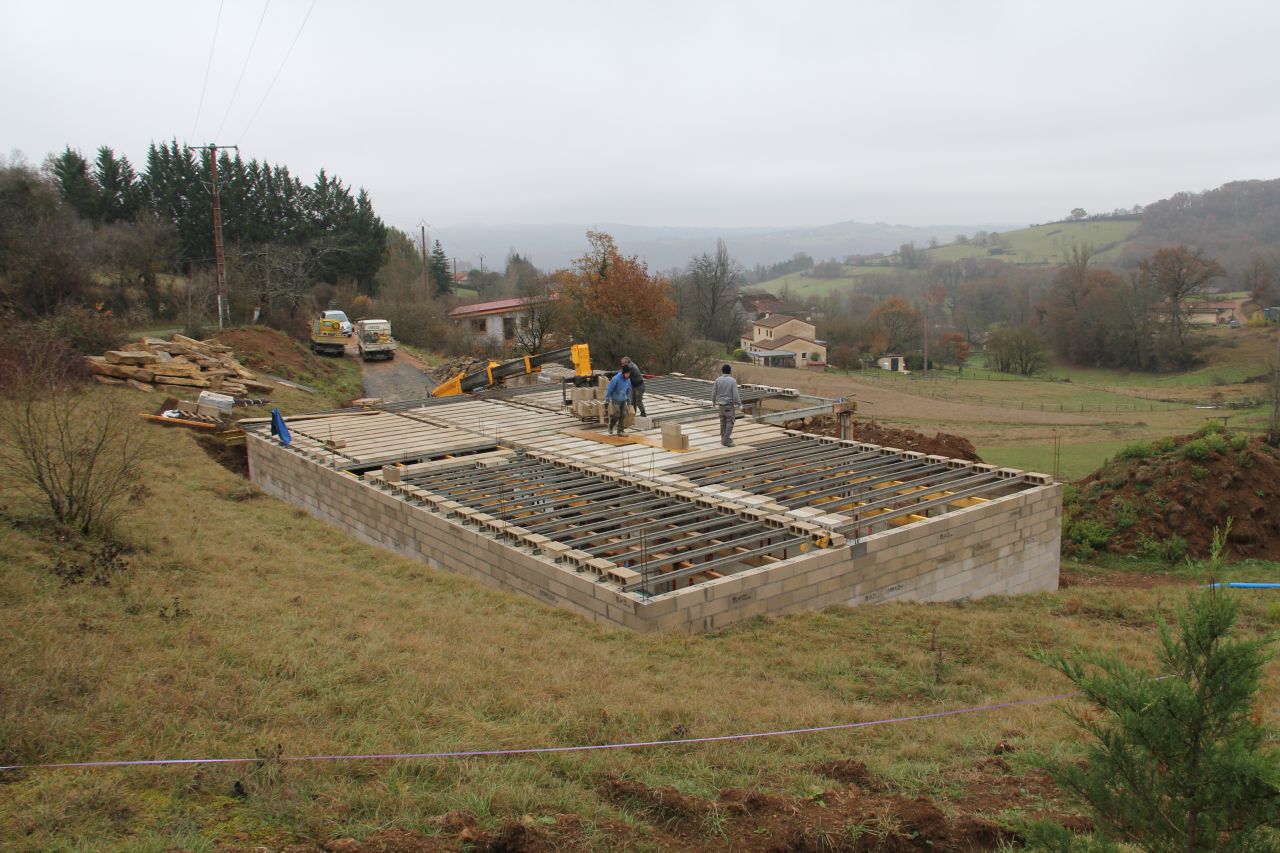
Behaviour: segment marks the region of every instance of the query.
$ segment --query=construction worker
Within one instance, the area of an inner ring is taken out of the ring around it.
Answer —
[[[721,439],[722,445],[728,447],[734,446],[731,436],[735,421],[736,408],[741,406],[741,400],[737,381],[731,374],[731,368],[730,364],[723,364],[721,374],[714,382],[712,388],[712,401],[719,409]]]
[[[606,388],[605,397],[609,413],[609,434],[614,434],[616,424],[616,435],[624,435],[624,419],[626,412],[626,407],[631,398],[631,384],[624,370],[620,370],[612,378]]]
[[[631,385],[631,405],[640,417],[648,417],[643,402],[645,386],[643,373],[633,361],[627,356],[622,356],[621,361],[622,370],[626,373]]]

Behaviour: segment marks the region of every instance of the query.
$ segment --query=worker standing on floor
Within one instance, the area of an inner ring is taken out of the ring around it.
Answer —
[[[620,370],[612,378],[606,388],[605,397],[609,412],[609,434],[614,434],[616,424],[616,434],[624,435],[624,420],[626,412],[626,407],[631,398],[631,384],[624,370]]]
[[[643,401],[645,387],[643,373],[633,361],[627,356],[622,356],[621,361],[622,371],[625,372],[631,384],[631,405],[638,415],[642,417],[648,417]]]
[[[736,408],[741,406],[741,400],[737,381],[731,374],[731,368],[730,364],[723,364],[721,375],[714,381],[712,388],[712,401],[719,409],[721,440],[722,445],[728,447],[734,446],[731,436],[735,422]]]

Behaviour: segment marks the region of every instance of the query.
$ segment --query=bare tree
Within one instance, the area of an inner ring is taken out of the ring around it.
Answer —
[[[738,338],[745,326],[745,318],[738,305],[738,291],[743,281],[744,271],[730,256],[725,241],[718,239],[714,256],[706,254],[693,258],[688,264],[679,294],[681,302],[692,322],[692,331],[695,336],[728,344]]]
[[[546,349],[548,340],[562,331],[564,324],[564,310],[554,286],[554,280],[549,276],[538,274],[520,278],[517,284],[517,295],[523,300],[521,313],[515,332],[515,341],[518,348],[528,354],[540,353]]]
[[[22,358],[26,361],[20,380],[10,385],[0,403],[0,469],[18,492],[24,492],[47,505],[54,520],[86,534],[109,535],[130,502],[139,492],[144,465],[154,452],[146,424],[134,415],[134,407],[106,389],[87,387],[66,372],[64,359],[55,358],[48,349],[57,343],[32,341]]]

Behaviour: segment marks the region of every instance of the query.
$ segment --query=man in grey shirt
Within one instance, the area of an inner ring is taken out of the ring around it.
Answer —
[[[736,408],[742,405],[737,381],[731,374],[731,367],[728,363],[722,366],[722,374],[713,382],[712,393],[712,401],[719,409],[721,441],[722,445],[728,447],[734,446],[731,436],[735,421]]]

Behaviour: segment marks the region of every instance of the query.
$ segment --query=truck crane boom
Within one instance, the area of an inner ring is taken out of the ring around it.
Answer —
[[[592,375],[588,344],[576,344],[569,347],[544,353],[530,355],[504,362],[491,361],[468,372],[462,372],[437,386],[430,394],[434,397],[454,396],[492,386],[508,378],[533,373],[545,364],[568,360],[575,367],[575,382],[587,382]]]

